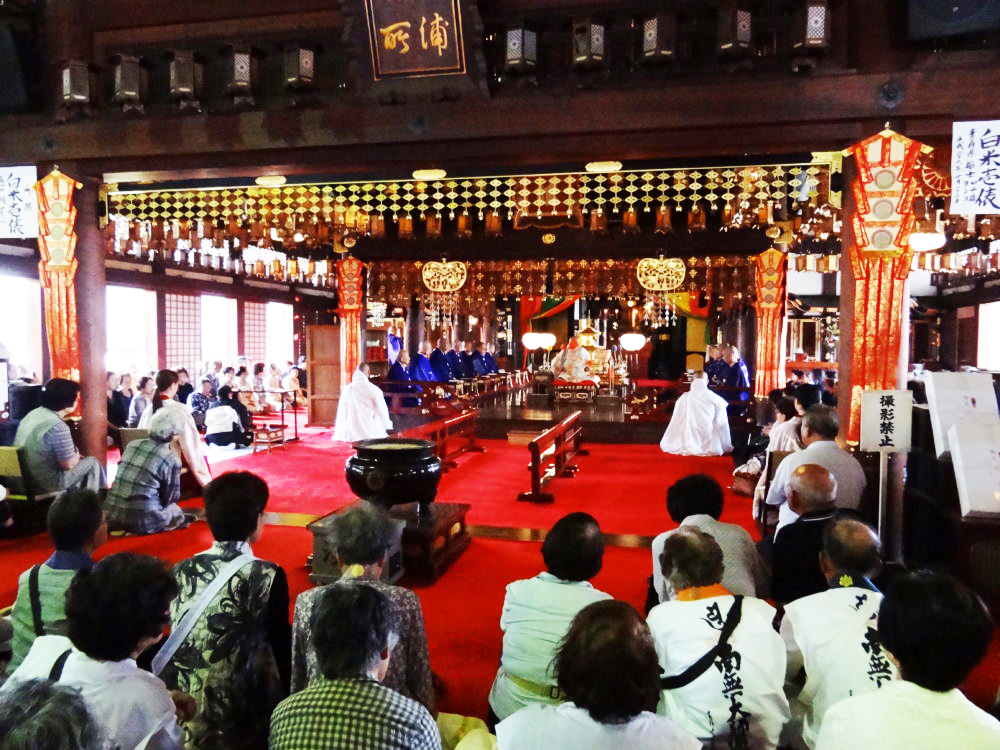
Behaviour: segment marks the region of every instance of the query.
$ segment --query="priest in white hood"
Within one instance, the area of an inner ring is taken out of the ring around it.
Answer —
[[[726,400],[710,391],[705,380],[697,379],[691,383],[690,391],[680,396],[675,405],[670,422],[660,442],[660,447],[664,452],[678,455],[719,456],[732,451],[732,446]]]
[[[342,389],[337,412],[333,440],[351,442],[368,439],[385,438],[393,427],[382,390],[368,380],[369,366],[365,363],[361,363],[353,374],[351,383]]]

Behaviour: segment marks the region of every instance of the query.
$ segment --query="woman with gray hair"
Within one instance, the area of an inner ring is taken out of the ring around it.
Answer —
[[[0,746],[6,750],[99,750],[103,745],[98,724],[91,718],[83,698],[77,690],[42,679],[35,679],[20,683],[0,700]]]
[[[310,620],[316,603],[323,593],[341,582],[354,581],[371,587],[385,594],[392,604],[398,626],[399,643],[394,650],[384,684],[423,704],[429,711],[433,711],[434,695],[423,616],[419,600],[411,590],[380,581],[395,528],[393,521],[384,511],[366,502],[360,502],[334,518],[330,532],[330,546],[335,549],[342,572],[340,582],[307,590],[297,597],[293,622],[291,692],[301,691],[321,675],[315,652],[310,646]]]
[[[177,504],[180,494],[180,473],[181,463],[177,442],[186,430],[185,414],[173,409],[160,409],[149,422],[149,435],[146,439],[133,440],[127,446],[118,467],[117,473],[104,505],[110,528],[141,534],[149,534],[186,527],[195,519],[194,514],[186,513]]]

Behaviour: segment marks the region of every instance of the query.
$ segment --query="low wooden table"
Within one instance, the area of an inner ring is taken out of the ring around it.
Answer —
[[[461,503],[435,503],[430,504],[428,516],[419,515],[416,503],[395,506],[389,511],[392,517],[405,522],[402,537],[403,564],[407,572],[413,576],[433,581],[440,577],[445,571],[469,546],[471,539],[466,527],[466,516],[472,505]]]
[[[281,425],[270,427],[261,427],[255,428],[253,432],[252,451],[252,455],[261,450],[266,450],[269,455],[274,447],[278,447],[285,448],[285,427]]]

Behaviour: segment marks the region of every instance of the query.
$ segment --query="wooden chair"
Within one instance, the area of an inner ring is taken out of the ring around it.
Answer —
[[[148,429],[130,428],[120,428],[121,450],[123,456],[128,444],[135,440],[148,438],[149,433]]]
[[[778,507],[768,505],[762,501],[755,520],[763,537],[769,537],[777,523]],[[778,465],[793,452],[786,451],[770,451],[765,454],[765,465],[763,470],[765,479],[764,488],[764,498],[766,499]]]
[[[15,524],[29,533],[33,533],[44,530],[48,505],[60,492],[36,493],[23,457],[21,448],[9,446],[0,446],[0,478],[9,491],[6,498],[11,504],[11,511],[15,520]]]

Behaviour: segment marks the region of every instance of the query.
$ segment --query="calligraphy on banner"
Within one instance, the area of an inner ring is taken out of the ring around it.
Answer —
[[[862,451],[875,452],[909,452],[911,443],[912,405],[912,393],[907,390],[869,390],[861,393],[861,422],[860,447]]]
[[[958,122],[953,123],[952,159],[952,191],[950,213],[955,214],[1000,214],[1000,120]]]
[[[38,205],[34,187],[37,180],[37,169],[33,166],[16,166],[12,167],[0,167],[0,238],[36,238],[38,234]]]
[[[459,0],[366,0],[365,4],[375,79],[417,77],[436,75],[464,74],[466,70],[460,6]]]

